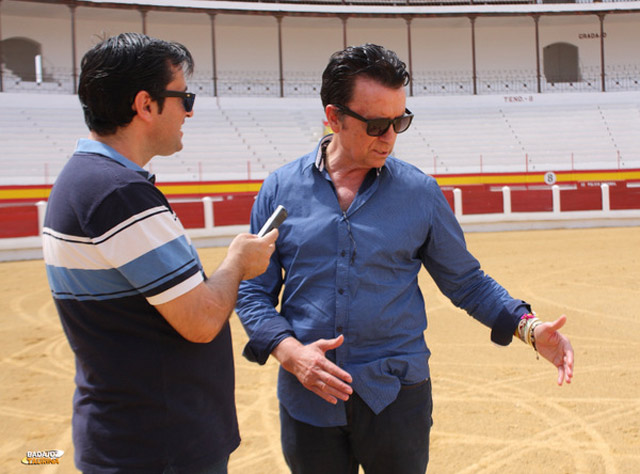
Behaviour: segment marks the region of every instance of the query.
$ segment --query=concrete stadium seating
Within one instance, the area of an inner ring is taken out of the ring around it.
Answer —
[[[640,168],[640,92],[616,92],[612,93],[579,93],[518,96],[409,97],[406,105],[416,114],[412,127],[396,141],[395,155],[431,174],[540,171],[550,170]],[[197,97],[194,118],[187,119],[184,126],[184,149],[170,157],[156,157],[149,166],[161,181],[233,180],[262,179],[279,166],[311,150],[322,135],[324,114],[319,99],[297,98],[225,98]],[[0,185],[51,184],[73,150],[77,139],[88,135],[76,96],[69,95],[0,93]]]
[[[416,116],[412,128],[396,141],[396,155],[415,164],[425,171],[433,174],[456,173],[546,171],[550,170],[639,168],[640,161],[640,95],[636,93],[595,93],[512,96],[489,96],[433,98],[410,98],[407,103]]]

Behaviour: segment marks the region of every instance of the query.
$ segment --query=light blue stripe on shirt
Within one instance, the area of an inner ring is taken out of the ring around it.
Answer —
[[[52,291],[55,298],[84,300],[91,299],[101,300],[124,297],[139,293],[146,293],[160,286],[189,268],[196,263],[196,259],[190,252],[184,235],[144,254],[132,261],[116,269],[87,269],[69,268],[47,265],[47,273],[52,286]],[[154,268],[153,274],[149,273],[149,268]],[[149,281],[150,277],[155,277],[153,281]],[[165,268],[158,268],[159,264]]]

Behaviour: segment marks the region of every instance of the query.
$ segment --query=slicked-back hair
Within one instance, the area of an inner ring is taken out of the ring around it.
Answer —
[[[137,33],[123,33],[100,42],[84,55],[81,64],[78,93],[88,128],[99,135],[111,135],[120,127],[129,125],[136,113],[131,107],[136,96],[142,90],[147,91],[158,104],[161,113],[165,99],[159,95],[173,79],[175,68],[181,69],[187,76],[193,72],[193,57],[186,47],[178,43],[165,41]]]
[[[351,46],[341,51],[336,52],[331,56],[322,76],[321,98],[324,108],[329,104],[334,104],[346,106],[352,98],[355,81],[357,77],[362,76],[372,79],[384,86],[391,88],[399,88],[407,85],[410,80],[410,75],[406,68],[406,64],[399,59],[395,52],[378,45],[368,43],[360,46]]]

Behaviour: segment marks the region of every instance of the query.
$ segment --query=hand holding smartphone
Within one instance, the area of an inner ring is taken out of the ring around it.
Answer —
[[[260,230],[257,235],[258,237],[262,237],[274,228],[278,228],[287,217],[288,215],[287,211],[282,205],[278,205],[278,206]]]

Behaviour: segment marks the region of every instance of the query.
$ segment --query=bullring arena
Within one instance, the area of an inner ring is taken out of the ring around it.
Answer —
[[[636,302],[640,289],[640,228],[634,227],[467,233],[468,245],[483,264],[484,270],[506,286],[512,294],[531,302],[540,316],[548,320],[565,313],[569,319],[563,331],[571,338],[576,354],[575,378],[570,386],[557,387],[555,370],[547,362],[537,360],[532,350],[517,340],[506,349],[490,344],[488,330],[451,305],[438,291],[424,270],[420,276],[429,318],[426,337],[433,353],[431,361],[435,407],[429,473],[585,473],[634,474],[640,471],[640,319]],[[0,263],[0,335],[1,413],[0,471],[10,473],[75,473],[70,425],[74,362],[53,305],[41,260]],[[230,459],[229,473],[287,473],[280,451],[278,409],[275,391],[277,364],[271,360],[263,367],[248,362],[240,356],[246,337],[235,315],[231,316],[237,372],[236,389],[242,444]],[[20,463],[28,451],[64,450],[57,466],[25,466]],[[225,248],[201,249],[201,257],[209,273],[225,254]]]
[[[518,340],[505,349],[490,343],[489,332],[442,296],[424,269],[419,276],[426,302],[429,325],[425,335],[432,352],[434,411],[429,472],[439,474],[638,474],[640,468],[640,211],[640,1],[446,0],[175,1],[163,0],[0,0],[0,334],[0,473],[75,473],[71,428],[74,360],[51,299],[40,250],[42,215],[52,183],[72,151],[76,138],[87,136],[76,94],[81,56],[102,37],[131,30],[182,42],[193,52],[197,69],[188,86],[197,96],[194,117],[184,124],[184,150],[168,158],[156,158],[149,166],[198,248],[208,274],[222,261],[230,235],[246,229],[249,210],[262,179],[279,166],[312,149],[323,132],[323,116],[318,97],[321,73],[331,53],[346,46],[374,42],[396,51],[413,72],[406,103],[416,116],[412,126],[397,142],[396,155],[435,176],[466,233],[468,245],[487,271],[514,296],[530,302],[543,321],[568,316],[564,329],[576,351],[573,383],[558,388],[555,369]],[[236,395],[242,444],[230,457],[230,474],[283,474],[288,472],[280,450],[275,360],[259,367],[240,356],[247,339],[236,315],[232,315],[236,376]]]

